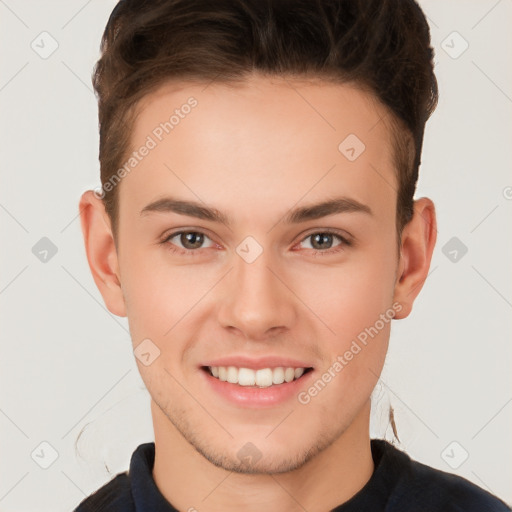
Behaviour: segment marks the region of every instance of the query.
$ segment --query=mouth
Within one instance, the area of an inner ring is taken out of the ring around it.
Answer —
[[[313,367],[282,367],[284,366],[254,369],[243,367],[229,366],[202,366],[201,369],[212,377],[221,381],[247,388],[264,388],[277,387],[300,379],[313,370]]]

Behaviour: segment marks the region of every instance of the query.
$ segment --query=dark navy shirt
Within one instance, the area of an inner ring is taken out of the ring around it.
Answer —
[[[413,460],[405,453],[386,441],[372,438],[371,447],[375,468],[371,477],[364,487],[349,500],[335,508],[333,512],[457,512],[510,512],[511,508],[499,499],[466,479],[456,475],[438,470]],[[156,445],[152,442],[139,445],[131,457],[129,472],[120,473],[92,495],[83,500],[74,512],[177,512],[175,508],[165,499],[158,489],[152,476]]]

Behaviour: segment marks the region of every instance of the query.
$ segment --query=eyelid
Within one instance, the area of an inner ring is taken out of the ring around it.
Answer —
[[[188,227],[183,227],[177,228],[173,228],[166,230],[158,239],[162,242],[179,234],[186,233],[195,233],[202,234],[209,238],[209,239],[213,241],[213,236],[208,229],[203,227],[199,228]]]
[[[299,241],[302,241],[306,238],[314,234],[320,233],[329,234],[334,234],[341,237],[347,242],[351,243],[353,241],[353,237],[347,231],[334,228],[312,228],[299,235]],[[206,236],[213,241],[213,237],[209,234],[209,230],[204,228],[186,228],[179,228],[167,230],[164,234],[159,237],[159,241],[162,242],[179,234],[192,232],[202,234]]]
[[[334,228],[315,228],[301,235],[299,242],[303,241],[307,238],[313,235],[318,233],[325,234],[335,235],[339,237],[343,240],[345,244],[350,245],[354,244],[354,237],[347,232],[346,231]]]
[[[171,230],[168,232],[164,233],[158,243],[165,244],[170,242],[168,241],[179,235],[186,233],[193,233],[202,235],[210,240],[214,245],[218,245],[205,229],[201,228],[201,229],[182,228],[175,230]],[[202,247],[198,249],[193,250],[187,249],[177,246],[177,250],[188,252],[198,252],[202,249],[206,249],[209,247]]]

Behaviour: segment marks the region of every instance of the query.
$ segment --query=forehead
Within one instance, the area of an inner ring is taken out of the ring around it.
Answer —
[[[335,192],[346,193],[360,202],[375,204],[376,210],[393,208],[396,198],[396,185],[391,132],[386,121],[387,111],[372,95],[354,85],[292,80],[281,78],[256,76],[239,83],[168,83],[141,100],[131,135],[131,152],[146,146],[150,148],[131,168],[123,183],[125,203],[140,208],[168,192],[174,195],[178,192],[189,198],[215,198],[239,215],[241,207],[259,204],[264,209],[280,203],[296,203],[306,196],[311,201]]]

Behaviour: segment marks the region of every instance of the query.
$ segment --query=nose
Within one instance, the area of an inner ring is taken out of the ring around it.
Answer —
[[[286,276],[282,275],[278,267],[264,251],[255,261],[249,263],[235,254],[234,261],[234,268],[227,277],[218,311],[218,318],[221,325],[228,330],[236,331],[238,335],[254,341],[263,341],[291,328],[297,317],[297,312],[293,294],[288,287]]]

